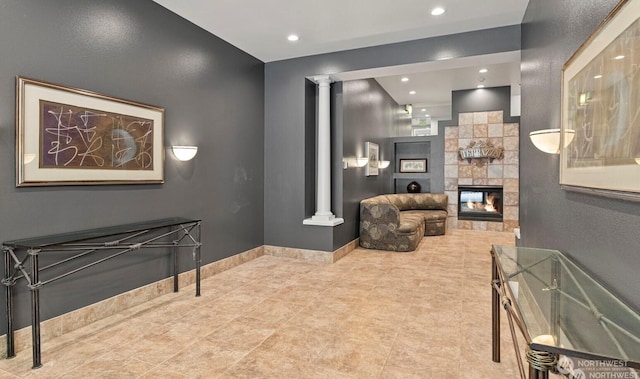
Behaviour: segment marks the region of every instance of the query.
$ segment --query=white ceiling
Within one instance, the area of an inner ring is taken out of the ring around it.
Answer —
[[[153,0],[159,4],[246,52],[265,62],[384,44],[464,32],[521,23],[528,0],[313,0]],[[450,104],[450,92],[454,90],[474,88],[482,76],[487,87],[510,85],[519,93],[519,54],[503,56],[497,55],[465,59],[463,64],[449,61],[447,67],[411,65],[413,67],[393,68],[376,74],[376,70],[358,73],[350,78],[374,77],[399,104],[413,103],[414,108],[432,106],[432,116],[439,118],[447,117],[436,112],[436,108]],[[429,11],[436,6],[442,6],[447,10],[443,16],[432,16]],[[292,33],[299,35],[299,41],[292,43],[285,38]],[[400,83],[400,77],[411,71],[410,82]],[[477,72],[481,65],[491,70],[483,76]],[[408,95],[410,89],[416,90],[416,95]]]

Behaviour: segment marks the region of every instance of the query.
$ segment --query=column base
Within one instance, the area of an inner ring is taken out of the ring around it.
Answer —
[[[328,216],[324,215],[320,216],[316,215],[312,216],[312,218],[304,219],[303,222],[304,225],[327,226],[336,226],[345,222],[343,218],[337,218],[332,214]]]

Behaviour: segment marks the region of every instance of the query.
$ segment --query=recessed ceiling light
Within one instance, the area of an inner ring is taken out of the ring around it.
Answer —
[[[426,112],[426,109],[424,108],[421,109],[422,112]]]
[[[600,74],[596,75],[595,74],[594,79],[596,79],[602,78],[602,75]]]
[[[482,84],[479,85],[477,85],[477,88],[483,88],[486,86]]]
[[[479,70],[479,73],[484,73],[488,72],[488,69],[487,68],[483,68]]]
[[[403,82],[408,82],[409,80],[409,78],[407,77],[402,77],[401,80]]]
[[[287,37],[287,38],[289,41],[294,42],[299,40],[299,36],[294,34],[292,34]]]
[[[411,95],[417,94],[416,93],[416,91],[413,91],[413,90],[408,93]]]
[[[619,60],[625,58],[625,56],[623,55],[619,55],[617,56],[613,59]]]
[[[431,116],[429,114],[425,114],[425,118],[429,118]]]
[[[432,8],[431,15],[436,16],[437,16],[441,15],[445,13],[445,9],[441,7],[437,7],[433,9]]]

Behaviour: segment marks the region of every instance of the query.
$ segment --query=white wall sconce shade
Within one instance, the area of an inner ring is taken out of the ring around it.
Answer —
[[[635,162],[639,165],[640,165],[640,157],[636,157],[638,158],[635,158]]]
[[[369,160],[367,157],[358,157],[356,160],[356,167],[363,167],[367,165]]]
[[[198,150],[198,146],[185,146],[175,145],[171,147],[174,155],[178,160],[183,161],[188,161],[194,158]]]
[[[363,167],[367,165],[369,161],[370,160],[366,157],[351,157],[347,158],[343,158],[343,167],[344,169],[356,167]]]
[[[378,161],[378,167],[382,169],[386,168],[390,165],[390,161],[386,160],[382,160]]]
[[[558,154],[560,151],[560,129],[544,129],[531,132],[529,136],[534,146],[545,153],[554,154]],[[568,129],[564,131],[564,147],[567,147],[572,141],[575,135],[575,130]]]

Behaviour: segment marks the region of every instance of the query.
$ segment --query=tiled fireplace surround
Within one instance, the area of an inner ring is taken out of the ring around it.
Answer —
[[[490,112],[460,113],[458,126],[445,127],[445,190],[449,198],[449,209],[448,228],[500,231],[510,231],[518,225],[518,124],[503,124],[503,111]],[[80,328],[84,326],[172,291],[172,277],[141,287],[85,307],[42,322],[41,329],[43,342]],[[457,193],[458,185],[490,185],[503,186],[504,222],[471,221],[457,221]],[[256,258],[263,255],[269,255],[293,258],[326,263],[333,263],[352,251],[359,245],[357,239],[332,252],[328,252],[270,246],[265,245],[209,264],[202,268],[202,278],[206,278]],[[498,147],[504,147],[505,152],[503,161],[495,160],[491,163],[486,163],[481,166],[458,160],[458,148],[467,146],[470,141],[488,140]],[[15,331],[16,351],[31,349],[31,326]],[[179,274],[180,287],[195,283],[195,270]],[[6,335],[0,338],[0,343],[6,346]],[[6,350],[0,355],[5,356]]]
[[[460,113],[458,119],[458,126],[445,126],[445,192],[448,196],[449,201],[448,210],[448,228],[499,231],[511,231],[519,225],[519,123],[503,123],[503,111],[488,111],[486,112]],[[458,186],[469,186],[472,185],[503,186],[503,222],[458,220]],[[485,141],[492,143],[496,147],[504,147],[504,158],[500,160],[496,159],[490,162],[484,157],[479,163],[475,159],[470,162],[466,160],[459,160],[458,148],[466,148],[472,141],[476,142]]]

